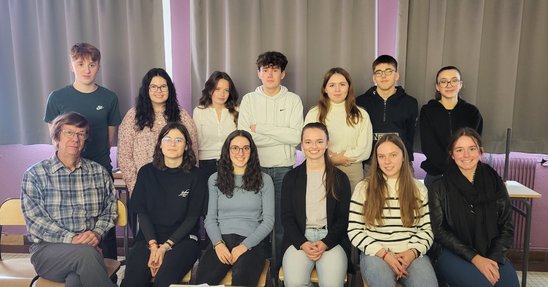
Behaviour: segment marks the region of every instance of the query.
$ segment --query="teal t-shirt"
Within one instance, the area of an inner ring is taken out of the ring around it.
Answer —
[[[78,91],[71,84],[61,89],[52,92],[48,98],[44,121],[50,123],[59,115],[69,112],[77,112],[86,117],[90,124],[90,128],[91,132],[84,149],[82,153],[82,157],[92,160],[102,165],[110,172],[112,171],[110,156],[110,147],[108,141],[108,126],[117,126],[121,123],[121,119],[117,97],[115,93],[103,87],[99,86],[94,92],[88,93],[83,93]]]

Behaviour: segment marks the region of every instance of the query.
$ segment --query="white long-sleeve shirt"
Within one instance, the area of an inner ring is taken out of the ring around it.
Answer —
[[[383,248],[388,251],[397,252],[402,252],[412,248],[417,249],[421,255],[426,253],[432,244],[433,240],[433,234],[430,220],[427,189],[423,184],[416,180],[414,181],[419,189],[421,203],[420,214],[420,219],[416,225],[409,227],[404,227],[401,218],[399,200],[397,192],[395,179],[387,179],[388,195],[382,217],[384,222],[382,226],[369,226],[364,223],[363,206],[366,199],[366,192],[367,182],[360,180],[351,198],[348,231],[348,235],[352,244],[367,255],[374,256],[379,250]]]
[[[295,162],[296,147],[300,142],[300,136],[303,125],[303,108],[300,96],[288,91],[286,87],[282,86],[280,92],[274,96],[267,96],[263,91],[262,86],[259,86],[256,90],[245,95],[242,100],[240,106],[238,122],[238,129],[245,130],[251,133],[254,141],[257,146],[261,166],[266,167],[276,167],[293,166]],[[257,130],[253,133],[249,127],[255,123]]]
[[[338,104],[330,103],[330,108],[325,121],[329,134],[329,151],[339,153],[344,151],[344,155],[354,162],[360,162],[368,159],[371,153],[373,136],[372,129],[372,125],[370,121],[369,116],[365,110],[358,107],[363,119],[353,126],[349,126],[346,121],[347,116],[344,102]],[[319,121],[319,108],[315,105],[307,114],[305,118],[305,124]]]
[[[205,108],[199,107],[194,108],[193,113],[193,119],[198,131],[199,151],[199,160],[205,160],[218,159],[220,158],[221,150],[223,144],[229,134],[236,129],[236,124],[234,120],[234,116],[225,108],[222,110],[220,120],[217,116],[215,108],[210,106]]]

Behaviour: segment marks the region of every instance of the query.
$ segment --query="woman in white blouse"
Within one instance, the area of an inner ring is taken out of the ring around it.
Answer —
[[[221,152],[221,148],[226,138],[232,131],[236,130],[238,114],[237,107],[238,92],[231,78],[227,73],[219,71],[214,71],[206,82],[202,91],[202,96],[199,101],[199,105],[193,110],[193,119],[197,127],[198,132],[199,150],[199,166],[205,173],[207,177],[217,171],[217,162],[220,157]]]
[[[369,116],[365,110],[357,106],[351,78],[348,72],[342,68],[336,67],[331,69],[325,74],[318,105],[312,108],[307,114],[305,118],[305,124],[313,122],[320,122],[327,126],[331,139],[329,143],[329,155],[332,162],[348,176],[353,191],[359,181],[363,179],[364,171],[362,165],[362,161],[367,160],[371,152],[372,142],[373,137],[372,132],[372,127]]]

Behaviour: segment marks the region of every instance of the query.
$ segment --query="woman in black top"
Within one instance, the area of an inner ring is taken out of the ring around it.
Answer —
[[[187,129],[180,123],[169,122],[160,132],[153,156],[153,162],[145,165],[139,170],[136,184],[132,198],[132,203],[138,216],[140,230],[136,237],[136,241],[128,257],[126,271],[122,285],[130,287],[148,286],[151,278],[155,277],[153,286],[166,286],[180,282],[183,277],[192,267],[201,252],[198,243],[198,220],[202,212],[207,196],[207,189],[206,182],[200,175],[196,167],[196,158],[192,150],[192,143]]]
[[[461,99],[459,93],[463,85],[460,70],[453,66],[447,66],[440,69],[436,76],[436,94],[435,99],[431,100],[421,108],[419,121],[420,125],[421,148],[427,159],[420,165],[427,173],[424,183],[429,190],[432,182],[437,178],[441,176],[447,167],[447,161],[448,157],[447,150],[450,138],[457,129],[464,127],[469,127],[475,129],[481,136],[483,125],[483,119],[478,109],[473,105]]]
[[[431,222],[434,234],[435,244],[431,250],[435,270],[440,280],[445,282],[452,286],[518,286],[518,279],[514,268],[505,255],[513,242],[514,230],[511,217],[511,206],[506,188],[499,175],[490,166],[479,161],[483,150],[479,134],[471,128],[463,128],[455,132],[448,151],[452,159],[442,178],[434,182],[429,195]]]

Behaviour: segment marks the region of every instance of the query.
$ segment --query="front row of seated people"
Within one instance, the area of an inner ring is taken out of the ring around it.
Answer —
[[[368,175],[357,185],[352,197],[348,177],[333,165],[328,154],[329,134],[324,124],[311,122],[303,128],[300,144],[307,160],[286,175],[282,187],[283,261],[285,286],[307,286],[312,268],[317,270],[320,286],[342,286],[347,272],[354,272],[350,258],[350,242],[361,251],[360,270],[369,286],[395,286],[397,281],[407,286],[438,286],[436,277],[452,286],[518,286],[517,274],[506,256],[513,239],[510,202],[504,183],[493,169],[479,161],[483,150],[480,137],[473,129],[463,128],[455,133],[449,147],[450,161],[448,170],[442,178],[434,182],[430,192],[412,176],[407,152],[400,138],[394,135],[384,135],[375,145]],[[90,129],[87,120],[77,113],[67,113],[55,118],[50,131],[57,151],[52,158],[38,163],[24,173],[22,188],[22,207],[33,244],[31,248],[31,260],[39,276],[71,286],[111,286],[98,245],[106,231],[113,227],[116,217],[115,191],[110,175],[97,164],[79,157]],[[198,220],[205,209],[207,197],[206,180],[196,167],[191,138],[185,126],[179,123],[168,123],[159,133],[152,162],[143,166],[139,171],[132,199],[141,227],[129,256],[122,286],[147,286],[154,276],[154,286],[166,286],[179,282],[199,257]],[[230,268],[233,273],[233,285],[256,286],[266,257],[265,243],[274,223],[273,179],[261,172],[256,146],[249,132],[238,130],[230,134],[223,145],[217,172],[209,178],[209,195],[206,228],[212,242],[200,260],[197,273],[197,283],[218,284]]]

